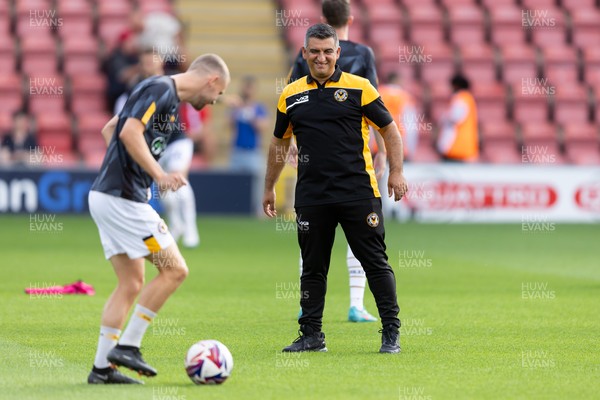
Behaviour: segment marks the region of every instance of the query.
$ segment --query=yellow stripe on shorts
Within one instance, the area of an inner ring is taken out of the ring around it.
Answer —
[[[143,240],[147,247],[150,252],[153,253],[157,252],[161,250],[161,248],[154,236],[150,236],[148,237],[143,239]]]

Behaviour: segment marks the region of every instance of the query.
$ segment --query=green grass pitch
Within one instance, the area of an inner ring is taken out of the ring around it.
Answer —
[[[163,400],[222,399],[500,399],[596,399],[600,390],[600,254],[598,249],[599,225],[558,225],[539,231],[523,230],[521,225],[421,225],[386,222],[388,253],[396,274],[402,322],[402,354],[385,356],[377,353],[380,343],[379,324],[354,324],[345,322],[349,299],[343,235],[339,229],[332,259],[323,328],[329,353],[283,355],[279,350],[297,337],[298,293],[298,250],[295,235],[273,220],[207,217],[200,218],[201,248],[183,251],[191,271],[189,278],[160,312],[143,341],[145,359],[159,370],[159,376],[146,380],[145,387],[90,386],[85,383],[94,356],[102,306],[115,284],[115,276],[102,254],[96,227],[90,217],[56,216],[51,232],[31,230],[29,216],[1,217],[0,224],[2,259],[0,286],[1,328],[0,399],[122,399]],[[189,346],[200,339],[217,339],[229,346],[235,361],[232,377],[221,386],[194,386],[184,372],[183,357]],[[96,296],[32,297],[24,294],[24,287],[69,283],[80,278],[96,286]],[[376,312],[371,293],[366,294],[367,309]],[[147,280],[156,274],[151,266],[147,267]]]

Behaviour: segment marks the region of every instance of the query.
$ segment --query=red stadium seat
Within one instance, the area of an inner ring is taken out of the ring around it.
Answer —
[[[559,9],[553,6],[545,6],[543,7],[535,7],[531,9],[525,10],[526,14],[523,18],[526,22],[525,29],[530,39],[534,44],[544,48],[549,47],[566,45],[566,25],[564,13]]]
[[[36,116],[37,126],[38,131],[37,134],[38,144],[43,148],[52,150],[59,154],[72,153],[73,141],[70,118],[64,113],[42,113]]]
[[[600,24],[597,22],[600,21],[600,12],[597,8],[583,9],[578,8],[572,11],[573,43],[577,46],[584,48],[597,45],[600,41]]]
[[[553,93],[553,88],[531,82],[531,85],[522,83],[512,86],[513,104],[513,117],[515,121],[522,123],[543,123],[548,120],[549,112],[549,103],[548,96]]]
[[[0,74],[0,97],[2,100],[2,109],[8,113],[12,113],[23,108],[24,103],[23,92],[23,80],[20,75],[13,73]]]
[[[400,25],[402,21],[402,16],[400,8],[394,3],[388,2],[370,6],[367,4],[368,15],[368,19],[371,25],[375,25],[383,23],[390,23]]]
[[[108,113],[95,112],[92,112],[79,115],[77,119],[77,127],[78,137],[82,137],[89,136],[98,137],[98,136],[102,138],[101,131],[106,124],[112,117],[112,115]]]
[[[401,44],[403,42],[402,37],[402,33],[399,25],[395,24],[379,24],[375,25],[371,25],[369,32],[369,36],[370,40],[373,46],[385,45],[391,47],[395,47],[395,54],[394,58],[397,59],[398,57],[398,48]],[[377,55],[378,59],[380,56],[378,53]]]
[[[574,84],[570,85],[563,85],[556,88],[556,92],[554,96],[554,120],[559,123],[584,123],[588,121],[589,117],[589,97],[588,92],[584,87]]]
[[[430,44],[423,46],[409,46],[408,54],[403,55],[405,60],[410,61],[416,65],[422,80],[429,83],[433,83],[447,85],[450,79],[457,69],[456,66],[454,51],[447,45],[441,43],[439,44]]]
[[[571,47],[553,46],[543,49],[544,68],[544,72],[543,76],[548,78],[550,82],[557,84],[566,83],[575,84],[578,79],[578,64],[576,50]]]
[[[496,83],[483,83],[479,81],[472,80],[471,90],[476,102],[479,121],[486,121],[486,123],[505,121],[507,117],[507,93],[506,89],[502,84]]]
[[[66,98],[67,94],[64,80],[61,75],[36,74],[29,76],[28,98],[29,112],[33,114],[37,114],[43,112],[54,112],[61,113],[65,111]]]
[[[582,49],[583,57],[584,79],[585,81],[593,86],[600,86],[600,47],[595,46],[591,47]]]
[[[90,36],[81,35],[64,39],[62,48],[63,52],[63,69],[66,74],[71,75],[95,73],[99,71],[98,45],[96,39]]]
[[[88,153],[83,155],[84,159],[85,165],[89,168],[97,170],[101,167],[106,151],[98,151],[96,152]]]
[[[477,5],[458,4],[454,4],[449,9],[450,35],[452,42],[456,44],[467,43],[483,43],[485,38],[484,21],[482,10]]]
[[[577,9],[592,9],[596,7],[596,0],[561,0],[560,2],[562,6],[566,9],[571,12]]]
[[[99,36],[104,42],[106,47],[106,51],[109,52],[117,45],[118,38],[121,34],[127,30],[129,30],[130,24],[128,20],[124,18],[119,18],[117,19],[106,19],[99,21],[98,30]]]
[[[139,2],[139,4],[142,14],[147,14],[153,12],[163,12],[173,14],[173,7],[170,1],[166,0],[144,0]]]
[[[2,135],[6,132],[12,129],[12,117],[11,113],[2,111],[1,113],[0,111],[0,134],[3,134]]]
[[[62,0],[57,2],[57,6],[58,12],[63,21],[62,27],[58,31],[59,36],[63,38],[71,38],[75,36],[90,36],[93,32],[93,22],[92,9],[89,2],[82,0],[72,0],[70,1]]]
[[[486,121],[480,117],[480,132],[482,147],[481,160],[496,164],[517,164],[522,162],[521,153],[517,151],[516,128],[514,124],[507,121]]]
[[[71,77],[70,86],[70,108],[73,113],[77,115],[92,112],[106,112],[106,102],[105,98],[106,82],[104,77],[100,75],[75,75]]]
[[[580,165],[600,165],[600,139],[598,127],[594,125],[585,123],[583,124],[573,123],[563,125],[563,134],[567,159],[572,163]]]
[[[529,46],[520,44],[513,44],[511,45],[506,45],[501,49],[502,59],[501,65],[503,66],[502,73],[503,81],[510,84],[521,83],[524,79],[537,77],[537,65],[535,52],[533,48]]]
[[[16,64],[15,47],[13,37],[7,34],[1,33],[0,36],[0,75],[6,73],[11,73],[15,71]]]
[[[442,43],[445,41],[444,22],[443,16],[441,11],[437,6],[425,4],[423,5],[420,4],[409,7],[409,12],[410,40],[419,44],[425,44]]]
[[[461,71],[474,82],[486,82],[491,83],[496,81],[497,76],[495,60],[495,51],[488,45],[483,43],[481,44],[475,44],[463,45],[460,49]]]
[[[45,74],[55,74],[57,70],[58,58],[56,48],[56,41],[52,38],[48,36],[35,37],[29,36],[22,39],[21,44],[21,70],[26,74],[33,76]]]
[[[566,161],[560,151],[560,147],[557,138],[556,125],[549,123],[544,123],[536,122],[534,123],[526,123],[521,126],[522,146],[522,155],[524,163],[537,164],[562,164]]]
[[[491,3],[488,6],[490,15],[492,43],[502,46],[520,44],[525,42],[525,33],[522,24],[522,9],[514,5],[502,4],[497,4]]]

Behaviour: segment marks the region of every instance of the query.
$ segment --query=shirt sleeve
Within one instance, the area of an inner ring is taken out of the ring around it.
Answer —
[[[135,118],[139,120],[147,127],[156,113],[160,106],[159,101],[164,93],[169,90],[168,86],[164,84],[158,84],[154,83],[138,91],[134,91],[129,97],[123,110],[128,110],[130,111],[125,111],[121,117],[130,118]],[[130,107],[127,107],[129,102]]]
[[[394,120],[385,106],[378,92],[369,82],[365,82],[362,93],[362,98],[361,100],[363,113],[368,120],[369,123],[377,129],[384,127],[390,124]]]
[[[287,114],[286,107],[286,92],[284,91],[281,95],[278,103],[276,119],[274,132],[274,136],[280,139],[286,139],[291,137],[293,133],[292,128],[291,122]]]

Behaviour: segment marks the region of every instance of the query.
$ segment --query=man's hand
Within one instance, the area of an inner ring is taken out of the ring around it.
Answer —
[[[160,176],[156,181],[157,186],[161,192],[168,191],[168,190],[175,191],[181,187],[188,184],[188,182],[183,174],[178,172],[174,172],[172,173],[168,173]]]
[[[380,151],[375,155],[373,162],[377,181],[381,179],[385,172],[385,168],[387,167],[387,158],[386,154]]]
[[[263,209],[266,215],[270,217],[271,218],[275,217],[277,214],[277,210],[276,212],[275,205],[276,195],[274,190],[266,190],[264,194],[263,201]]]
[[[408,186],[406,181],[402,173],[394,171],[390,171],[390,175],[388,181],[388,197],[394,196],[394,201],[398,201],[406,194],[408,190]]]

